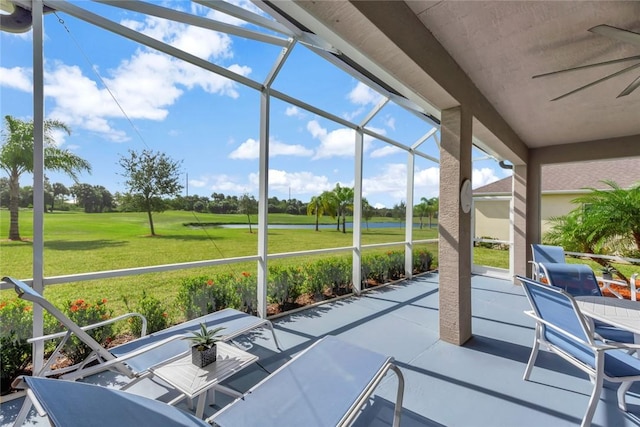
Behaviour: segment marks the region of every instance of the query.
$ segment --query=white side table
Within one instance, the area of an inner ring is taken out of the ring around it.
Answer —
[[[151,372],[182,393],[168,404],[174,405],[185,398],[192,399],[199,396],[195,415],[202,419],[209,390],[213,400],[215,389],[234,397],[241,397],[240,393],[219,384],[232,375],[240,371],[258,360],[258,357],[223,342],[217,342],[217,361],[201,368],[192,363],[190,353],[181,358],[169,363],[152,368]]]

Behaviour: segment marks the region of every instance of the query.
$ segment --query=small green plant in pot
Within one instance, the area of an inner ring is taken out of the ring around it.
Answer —
[[[610,265],[606,265],[608,266],[604,266],[601,270],[603,279],[613,280],[613,274],[617,273],[617,270],[612,266]]]
[[[221,336],[219,332],[226,328],[220,327],[208,330],[205,324],[200,323],[200,330],[192,332],[192,335],[184,338],[191,341],[192,346],[191,350],[192,358],[192,363],[200,367],[203,367],[216,361],[217,353],[216,343],[221,340]]]

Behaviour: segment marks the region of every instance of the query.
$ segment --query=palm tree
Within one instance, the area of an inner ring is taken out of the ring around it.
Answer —
[[[421,203],[420,203],[416,205],[414,210],[415,214],[419,217],[420,221],[420,230],[424,229],[423,228],[423,217],[429,214],[429,210],[428,203],[425,199],[426,198],[421,198]]]
[[[432,228],[432,218],[438,213],[439,207],[439,198],[435,197],[428,199],[422,196],[421,201],[422,203],[426,204],[426,214],[428,215],[429,219],[429,228]]]
[[[336,195],[334,191],[324,191],[320,196],[322,200],[323,208],[323,214],[327,214],[333,219],[337,219],[337,229],[339,232],[339,225],[340,221],[339,212],[339,202]]]
[[[362,217],[365,221],[366,222],[367,230],[369,230],[369,226],[368,221],[372,218],[374,213],[374,209],[370,204],[366,198],[362,198]]]
[[[307,206],[307,215],[315,215],[315,231],[319,231],[319,218],[324,212],[324,202],[321,194],[320,196],[313,196]]]
[[[9,185],[10,199],[9,203],[10,219],[9,240],[21,240],[19,230],[19,196],[20,192],[19,179],[24,172],[32,173],[34,168],[33,162],[34,150],[34,130],[33,121],[24,121],[8,115],[5,118],[5,128],[2,133],[3,144],[0,148],[0,167],[9,174]],[[55,120],[44,120],[44,165],[45,169],[64,172],[75,180],[78,178],[76,174],[84,170],[91,172],[91,165],[85,160],[67,150],[56,148],[52,134],[53,130],[62,130],[70,135],[70,129],[62,122]]]
[[[338,216],[342,218],[342,232],[346,234],[346,214],[349,209],[352,209],[353,205],[354,192],[353,188],[347,187],[341,187],[338,182],[334,190],[335,195],[338,202]]]
[[[575,199],[571,202],[583,204],[585,213],[584,218],[586,227],[590,229],[592,233],[610,241],[619,241],[633,243],[640,251],[640,183],[628,189],[623,189],[616,183],[609,180],[601,181],[612,188],[604,190],[592,188],[590,193]]]

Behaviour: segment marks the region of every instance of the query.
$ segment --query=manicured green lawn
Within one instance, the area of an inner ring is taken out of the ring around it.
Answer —
[[[157,237],[150,236],[146,213],[116,213],[88,214],[77,212],[55,212],[45,214],[44,270],[47,277],[89,272],[253,255],[257,253],[257,230],[210,227],[204,228],[183,225],[187,223],[246,223],[246,216],[168,211],[153,216]],[[173,307],[181,278],[217,272],[256,272],[256,262],[142,275],[51,286],[45,291],[48,298],[57,304],[79,298],[90,300],[106,298],[117,313],[125,312],[122,296],[127,296],[130,301],[137,301],[143,290]],[[312,229],[273,229],[268,232],[269,253],[278,253],[335,247],[345,247],[353,244],[353,235],[350,230],[343,234],[330,227],[317,232]],[[1,274],[21,278],[32,277],[32,211],[20,211],[20,231],[25,242],[12,242],[5,239],[8,234],[8,212],[0,209],[0,254],[2,258]],[[379,229],[363,227],[362,244],[404,241],[405,228],[399,227]],[[274,214],[268,219],[275,224],[314,224],[314,217]],[[414,239],[437,238],[437,229],[414,230]],[[293,264],[309,261],[309,257],[295,257],[271,262]],[[322,217],[322,223],[335,224],[334,219]],[[4,291],[2,298],[13,297],[12,291]],[[387,251],[383,248],[364,251]],[[376,219],[391,222],[391,218]],[[173,317],[180,317],[176,311]]]

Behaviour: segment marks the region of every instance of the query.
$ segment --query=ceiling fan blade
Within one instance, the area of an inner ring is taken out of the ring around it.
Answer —
[[[638,56],[633,56],[619,59],[611,60],[598,63],[584,65],[556,71],[541,74],[532,76],[533,79],[537,78],[544,77],[556,74],[590,68],[603,65],[606,65],[640,59],[640,55],[636,55]]]
[[[611,38],[621,41],[627,42],[635,45],[640,47],[640,33],[638,33],[623,29],[603,24],[590,28],[588,31]]]
[[[618,98],[629,95],[631,93],[640,86],[640,76],[638,76],[635,80],[622,91],[617,97]]]
[[[640,67],[640,63],[632,65],[614,73],[592,82],[588,84],[573,90],[558,97],[551,100],[552,101],[556,101],[564,98],[575,93],[588,88],[605,81],[624,73],[633,69]]]

